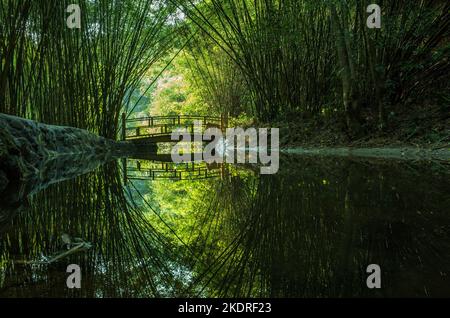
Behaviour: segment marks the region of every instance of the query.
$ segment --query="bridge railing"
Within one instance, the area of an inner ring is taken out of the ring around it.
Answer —
[[[128,119],[123,114],[122,119],[122,140],[154,136],[171,134],[174,129],[181,128],[187,128],[190,133],[194,133],[194,125],[195,121],[200,122],[202,130],[206,129],[208,127],[216,127],[224,130],[227,127],[228,121],[226,116],[207,116],[185,115],[157,116],[144,117]]]

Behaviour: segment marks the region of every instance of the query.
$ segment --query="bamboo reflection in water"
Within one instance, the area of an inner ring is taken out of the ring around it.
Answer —
[[[262,176],[246,181],[236,177],[224,183],[211,201],[213,205],[204,214],[202,221],[208,230],[201,237],[208,246],[200,249],[206,264],[196,263],[196,288],[189,291],[201,296],[250,297],[405,296],[449,295],[447,275],[450,261],[447,251],[450,244],[449,217],[446,212],[449,203],[448,191],[450,186],[447,179],[433,172],[433,167],[398,166],[394,164],[374,164],[341,160],[322,160],[318,163],[312,160],[290,160],[290,169],[282,171],[277,176]],[[366,266],[373,263],[380,264],[383,269],[383,290],[369,290],[366,285]],[[429,184],[440,185],[429,188]],[[427,185],[427,192],[422,191]]]
[[[72,295],[90,297],[169,296],[173,291],[174,282],[172,257],[169,244],[153,227],[146,219],[144,214],[128,200],[123,190],[117,164],[113,162],[90,174],[51,187],[31,198],[29,207],[10,221],[6,230],[1,233],[0,252],[2,274],[0,294],[7,296],[19,296],[36,295],[61,297]],[[82,253],[75,254],[50,265],[29,265],[19,264],[23,260],[36,260],[60,250],[62,245],[60,237],[64,232],[92,243],[92,248]],[[72,263],[80,265],[82,272],[82,288],[78,290],[69,290],[66,286],[66,266]]]
[[[450,245],[449,217],[446,208],[450,205],[448,176],[434,167],[340,160],[284,158],[278,175],[261,176],[250,171],[233,171],[226,178],[191,181],[182,181],[172,188],[164,183],[160,184],[175,202],[173,211],[165,211],[153,206],[158,193],[153,190],[154,182],[141,187],[137,183],[124,188],[120,179],[123,174],[117,163],[111,163],[88,175],[50,187],[30,200],[30,206],[10,221],[0,238],[0,262],[2,271],[0,295],[84,296],[91,297],[213,296],[242,297],[399,296],[449,295],[448,272],[450,261],[447,251]],[[61,245],[59,237],[64,232],[93,243],[92,249],[69,257],[50,265],[22,265],[17,260],[35,260],[59,250]],[[67,264],[80,264],[83,271],[83,288],[78,291],[68,290],[65,285]],[[369,290],[366,286],[366,266],[373,263],[382,265],[382,290]],[[188,213],[178,215],[182,202],[175,195],[191,201]],[[189,189],[195,189],[198,196],[189,197]]]

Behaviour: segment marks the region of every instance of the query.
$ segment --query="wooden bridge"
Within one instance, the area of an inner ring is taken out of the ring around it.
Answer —
[[[186,129],[191,135],[192,141],[196,134],[201,135],[207,128],[219,128],[224,132],[228,125],[228,115],[214,116],[175,115],[169,116],[154,116],[130,119],[126,119],[126,115],[122,113],[122,140],[128,140],[133,142],[144,143],[175,142],[171,137],[172,132],[177,129]],[[195,131],[195,122],[200,123],[200,131]]]
[[[173,162],[170,154],[158,154],[156,144],[164,142],[178,142],[171,139],[172,132],[178,129],[185,129],[191,136],[192,140],[197,137],[202,141],[202,136],[205,130],[209,128],[219,128],[223,133],[228,126],[228,115],[213,116],[176,115],[168,116],[155,116],[127,119],[126,114],[122,114],[122,140],[132,142],[137,144],[154,145],[155,148],[142,147],[144,151],[139,154],[139,159],[132,159],[122,158],[124,180],[126,184],[128,180],[156,180],[160,179],[177,180],[194,180],[212,178],[222,178],[228,173],[225,164],[208,164],[202,161],[195,161],[196,156],[192,152],[190,162],[178,163]]]

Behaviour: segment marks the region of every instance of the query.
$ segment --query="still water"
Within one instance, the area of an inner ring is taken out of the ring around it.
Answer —
[[[142,161],[111,162],[86,175],[53,185],[16,206],[0,212],[0,297],[314,297],[357,297],[450,296],[450,173],[448,167],[439,164],[291,156],[286,156],[281,159],[279,172],[274,175],[260,175],[257,168],[250,166],[227,166],[213,167],[201,164],[183,167],[168,164]],[[68,289],[66,268],[69,264],[78,264],[82,272],[81,289]],[[368,264],[378,264],[381,269],[381,289],[369,289],[366,284]],[[74,251],[63,241],[64,236],[86,243],[88,247]]]

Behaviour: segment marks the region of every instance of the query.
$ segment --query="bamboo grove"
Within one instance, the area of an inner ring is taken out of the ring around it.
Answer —
[[[210,0],[206,1],[187,1],[183,7],[189,17],[193,27],[200,30],[195,40],[190,47],[190,53],[193,77],[207,99],[217,104],[218,99],[227,104],[219,103],[220,108],[226,107],[232,113],[246,111],[260,121],[267,123],[276,120],[284,120],[297,116],[308,118],[312,116],[340,117],[350,135],[358,135],[364,127],[383,129],[389,113],[407,105],[428,102],[444,103],[448,105],[448,88],[450,69],[448,61],[449,49],[449,2],[432,0],[414,1],[377,1],[382,9],[382,29],[369,29],[366,25],[368,14],[365,10],[371,1],[350,0],[340,1],[294,0],[267,0],[263,1],[233,0],[227,1]]]
[[[51,123],[64,124],[85,128],[111,138],[115,137],[120,112],[129,102],[126,97],[138,86],[146,72],[157,62],[181,48],[188,64],[190,75],[205,103],[217,112],[229,112],[234,116],[245,114],[265,123],[293,118],[326,117],[342,120],[348,133],[358,135],[364,127],[383,129],[390,113],[414,104],[448,104],[449,62],[449,2],[440,0],[402,1],[385,0],[377,2],[382,9],[382,29],[369,29],[366,25],[368,0],[323,1],[309,0],[224,0],[118,1],[78,1],[83,13],[82,28],[76,31],[65,27],[65,10],[70,1],[2,0],[0,11],[1,28],[0,33],[0,111]],[[181,12],[183,17],[179,24],[169,23]]]
[[[140,81],[145,71],[171,47],[175,34],[166,28],[168,18],[173,10],[173,6],[164,4],[160,1],[109,1],[105,0],[87,1],[78,1],[82,15],[80,29],[71,29],[66,26],[66,20],[69,15],[66,11],[67,6],[75,1],[0,0],[0,56],[1,60],[0,79],[0,112],[18,115],[51,124],[68,125],[84,128],[110,138],[115,138],[118,120],[125,98]]]

